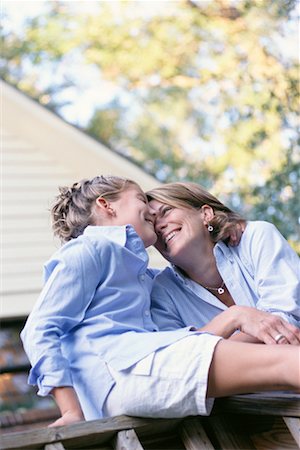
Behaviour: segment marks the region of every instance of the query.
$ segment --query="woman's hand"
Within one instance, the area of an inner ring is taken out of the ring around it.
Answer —
[[[280,317],[270,313],[258,310],[257,308],[238,306],[236,305],[230,308],[235,308],[234,314],[237,314],[237,320],[241,324],[237,327],[242,332],[253,337],[266,344],[287,344],[300,345],[300,330]],[[239,340],[237,334],[237,340]]]
[[[228,243],[229,243],[230,246],[237,246],[240,242],[242,235],[245,230],[246,226],[246,222],[242,222],[244,223],[236,223],[234,227],[230,230],[229,239]]]
[[[216,335],[235,340],[247,342],[253,342],[269,344],[287,344],[300,345],[300,330],[278,316],[267,312],[261,311],[253,307],[234,305],[216,316],[204,326],[197,331],[212,333]],[[241,333],[235,333],[238,329]]]

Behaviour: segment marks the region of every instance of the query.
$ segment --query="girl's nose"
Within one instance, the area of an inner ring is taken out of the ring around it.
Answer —
[[[155,230],[157,234],[162,234],[162,233],[167,226],[167,225],[166,221],[162,218],[156,215],[154,224]]]
[[[154,209],[149,205],[148,204],[149,213],[154,217],[156,217],[156,210]]]
[[[149,209],[150,213],[154,219],[154,224],[155,232],[159,235],[162,231],[167,225],[162,217],[161,218],[160,212],[153,208],[149,204]]]

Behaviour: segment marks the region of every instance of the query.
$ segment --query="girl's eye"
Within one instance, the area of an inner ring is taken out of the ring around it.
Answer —
[[[139,196],[139,200],[141,200],[144,204],[148,204],[148,200],[145,198],[141,196]]]

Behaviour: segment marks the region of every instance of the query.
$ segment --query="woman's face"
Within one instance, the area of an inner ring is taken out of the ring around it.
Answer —
[[[174,264],[183,267],[186,261],[190,260],[192,252],[199,251],[203,245],[204,241],[209,241],[209,234],[203,222],[204,216],[202,209],[197,210],[188,208],[176,208],[160,202],[156,200],[151,200],[149,204],[151,211],[155,216],[155,231],[158,237],[155,246],[162,255],[168,260]]]

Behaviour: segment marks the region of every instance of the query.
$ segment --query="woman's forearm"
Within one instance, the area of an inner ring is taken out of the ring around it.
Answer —
[[[253,343],[262,343],[262,341],[257,338],[253,336],[240,331],[236,333],[235,333],[231,336],[228,338],[232,341],[240,342]]]
[[[241,313],[239,306],[236,305],[229,308],[216,316],[209,322],[204,326],[198,329],[198,331],[209,332],[222,337],[228,338],[240,327],[241,323],[240,317]]]

